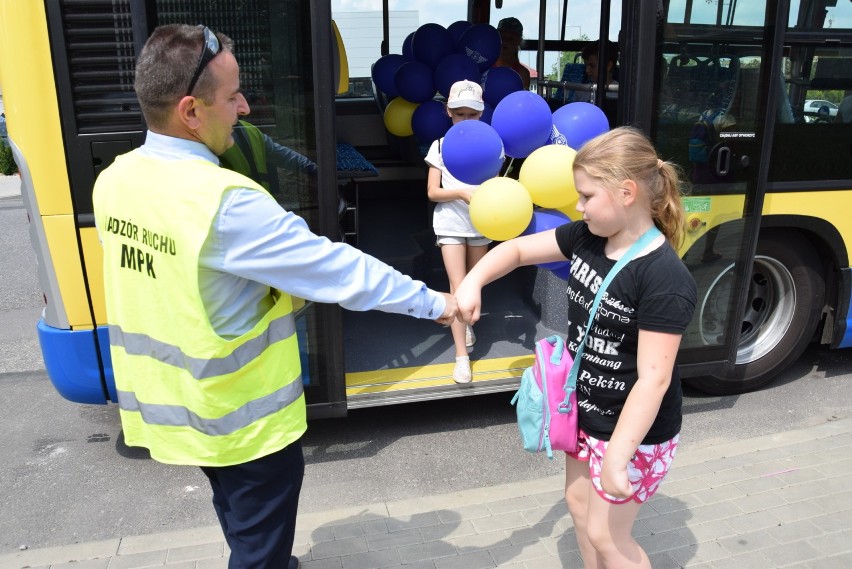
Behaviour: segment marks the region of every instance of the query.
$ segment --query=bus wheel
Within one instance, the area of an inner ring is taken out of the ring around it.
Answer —
[[[746,310],[741,323],[741,333],[735,366],[730,376],[713,376],[686,378],[684,382],[703,392],[718,395],[740,394],[757,389],[769,383],[792,363],[798,359],[812,339],[821,318],[825,289],[822,267],[816,249],[802,235],[784,236],[779,232],[762,232],[759,241],[750,279]],[[715,298],[713,289],[718,285],[724,289],[733,277],[733,264],[719,278],[700,302],[699,311],[704,310]]]

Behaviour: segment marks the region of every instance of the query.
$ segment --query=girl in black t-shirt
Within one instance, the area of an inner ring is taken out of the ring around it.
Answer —
[[[617,275],[605,292],[586,342],[578,376],[577,391],[580,431],[578,451],[566,457],[566,498],[586,568],[592,569],[623,567],[651,568],[648,557],[632,537],[631,530],[642,503],[655,492],[669,468],[676,449],[681,423],[681,388],[675,360],[683,332],[692,316],[696,300],[695,282],[675,252],[685,232],[677,167],[659,159],[650,141],[638,130],[621,126],[590,141],[580,148],[573,162],[574,181],[579,197],[577,207],[584,221],[507,241],[494,248],[473,268],[456,291],[461,318],[473,324],[480,317],[482,287],[519,266],[571,260],[568,293],[569,328],[566,342],[573,355],[583,336],[591,304],[604,277],[623,254],[653,224],[663,233]]]

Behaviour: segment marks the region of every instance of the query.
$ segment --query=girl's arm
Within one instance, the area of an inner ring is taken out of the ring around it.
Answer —
[[[681,334],[654,332],[640,329],[638,339],[637,365],[638,379],[630,393],[617,422],[615,430],[609,442],[604,459],[601,474],[601,484],[604,492],[623,499],[633,494],[633,490],[628,479],[627,466],[633,455],[652,425],[658,413],[663,398],[671,382],[673,367],[681,339]]]
[[[442,188],[441,184],[442,178],[441,170],[433,166],[429,167],[427,182],[427,191],[428,199],[433,202],[446,202],[460,199],[469,204],[473,192],[473,188],[459,189],[453,190]]]
[[[557,243],[554,230],[547,231],[516,238],[499,244],[485,255],[470,271],[455,292],[459,307],[459,318],[471,324],[477,322],[480,316],[481,300],[481,288],[521,266],[556,261],[566,261]]]

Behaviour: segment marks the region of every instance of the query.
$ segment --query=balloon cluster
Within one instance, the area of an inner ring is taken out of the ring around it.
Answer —
[[[470,184],[479,184],[471,199],[469,211],[474,227],[484,236],[500,242],[522,235],[549,230],[570,221],[578,199],[573,176],[573,163],[576,152],[585,142],[607,131],[609,127],[605,114],[594,104],[579,102],[566,105],[551,114],[548,105],[536,94],[525,91],[508,94],[495,108],[491,126],[467,120],[453,126],[446,132],[442,154],[446,167],[455,178]],[[514,158],[524,158],[517,181],[506,177],[496,177],[502,163],[502,153],[495,149],[496,141],[501,141],[506,155]],[[567,279],[570,262],[540,264],[563,279]]]
[[[436,23],[424,24],[406,37],[402,47],[402,54],[389,54],[381,57],[373,65],[371,74],[374,85],[391,100],[384,111],[384,123],[389,132],[400,137],[415,135],[424,144],[441,138],[450,128],[451,122],[442,103],[433,99],[439,94],[447,98],[452,84],[462,80],[470,80],[483,85],[486,110],[483,114],[483,122],[489,123],[491,113],[501,100],[510,93],[524,89],[520,76],[510,68],[491,68],[500,56],[501,44],[499,32],[489,24],[474,24],[464,21],[457,21],[446,28]]]
[[[446,28],[434,23],[424,24],[404,40],[401,54],[388,54],[375,61],[372,70],[373,83],[391,100],[384,111],[384,123],[389,132],[400,137],[415,135],[423,143],[443,138],[442,157],[449,172],[461,182],[478,186],[471,199],[469,211],[475,228],[484,236],[501,242],[525,234],[541,232],[569,222],[577,201],[572,169],[575,152],[587,141],[607,131],[609,127],[607,118],[601,109],[591,103],[577,102],[565,105],[553,112],[542,97],[524,89],[520,76],[509,67],[493,67],[501,51],[500,35],[493,26],[459,21]],[[447,98],[451,85],[461,79],[482,83],[485,109],[479,121],[468,120],[452,125],[443,103],[434,99],[437,93]],[[517,180],[498,176],[506,157],[524,159]],[[562,278],[567,278],[568,262],[542,264]]]

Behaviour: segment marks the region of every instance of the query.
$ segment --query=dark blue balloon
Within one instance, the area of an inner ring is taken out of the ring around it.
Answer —
[[[577,150],[587,141],[609,130],[609,124],[606,115],[600,108],[593,104],[585,102],[573,102],[559,108],[552,115],[553,128],[550,137],[551,143],[566,145]]]
[[[483,93],[483,99],[488,103],[495,107],[508,95],[511,93],[524,90],[523,80],[518,73],[509,67],[492,67],[484,74]]]
[[[395,85],[395,79],[396,73],[399,68],[405,61],[404,56],[397,54],[388,54],[378,59],[372,66],[371,74],[373,81],[378,89],[387,95],[390,100],[400,95]]]
[[[450,35],[446,28],[436,23],[427,23],[419,27],[415,32],[412,41],[412,48],[414,60],[424,63],[433,69],[448,55],[453,52],[453,46]]]
[[[570,218],[565,214],[560,211],[551,209],[543,209],[534,211],[532,219],[529,225],[521,234],[526,235],[547,231],[571,222]],[[554,261],[556,262],[542,263],[537,265],[538,267],[551,270],[555,272],[560,269],[566,264],[570,265],[570,261]]]
[[[465,31],[470,28],[473,24],[470,22],[463,20],[457,21],[449,25],[447,29],[451,37],[452,44],[454,47],[458,44],[461,37]]]
[[[553,127],[553,120],[550,108],[545,100],[535,93],[528,91],[520,91],[508,94],[495,108],[491,124],[501,137],[507,155],[516,158],[524,158],[538,148],[545,145]]]
[[[436,92],[432,70],[429,66],[422,62],[410,61],[402,64],[396,72],[395,81],[396,88],[402,98],[413,103],[421,103],[432,99]]]
[[[552,209],[543,209],[534,211],[532,219],[529,225],[522,233],[522,235],[527,235],[547,231],[571,222],[571,219],[561,211]]]
[[[499,172],[504,160],[503,145],[499,135],[491,126],[476,120],[464,120],[452,126],[445,135],[442,146],[442,156],[446,167],[455,178],[467,184],[476,185],[496,176]]]
[[[549,263],[556,266],[550,268],[553,274],[562,279],[567,281],[570,276],[571,261],[566,261],[562,263]]]
[[[494,107],[484,101],[484,109],[482,114],[480,117],[480,121],[490,125],[493,115],[494,111]]]
[[[431,100],[423,103],[418,106],[413,113],[411,123],[413,132],[420,142],[425,143],[430,143],[444,136],[452,125],[451,120],[447,113],[445,105],[442,102]]]
[[[451,86],[458,81],[467,79],[477,83],[479,83],[481,76],[478,67],[474,64],[472,60],[463,54],[453,53],[446,56],[438,65],[435,70],[434,77],[434,81],[438,91],[445,97],[448,97]]]
[[[489,24],[482,23],[480,24],[474,24],[463,33],[456,47],[456,51],[463,53],[472,59],[483,72],[493,66],[500,54],[501,50],[501,41],[499,33],[494,27]]]
[[[415,60],[413,52],[412,43],[415,32],[411,32],[404,40],[402,46],[402,54],[406,61],[413,61]]]

